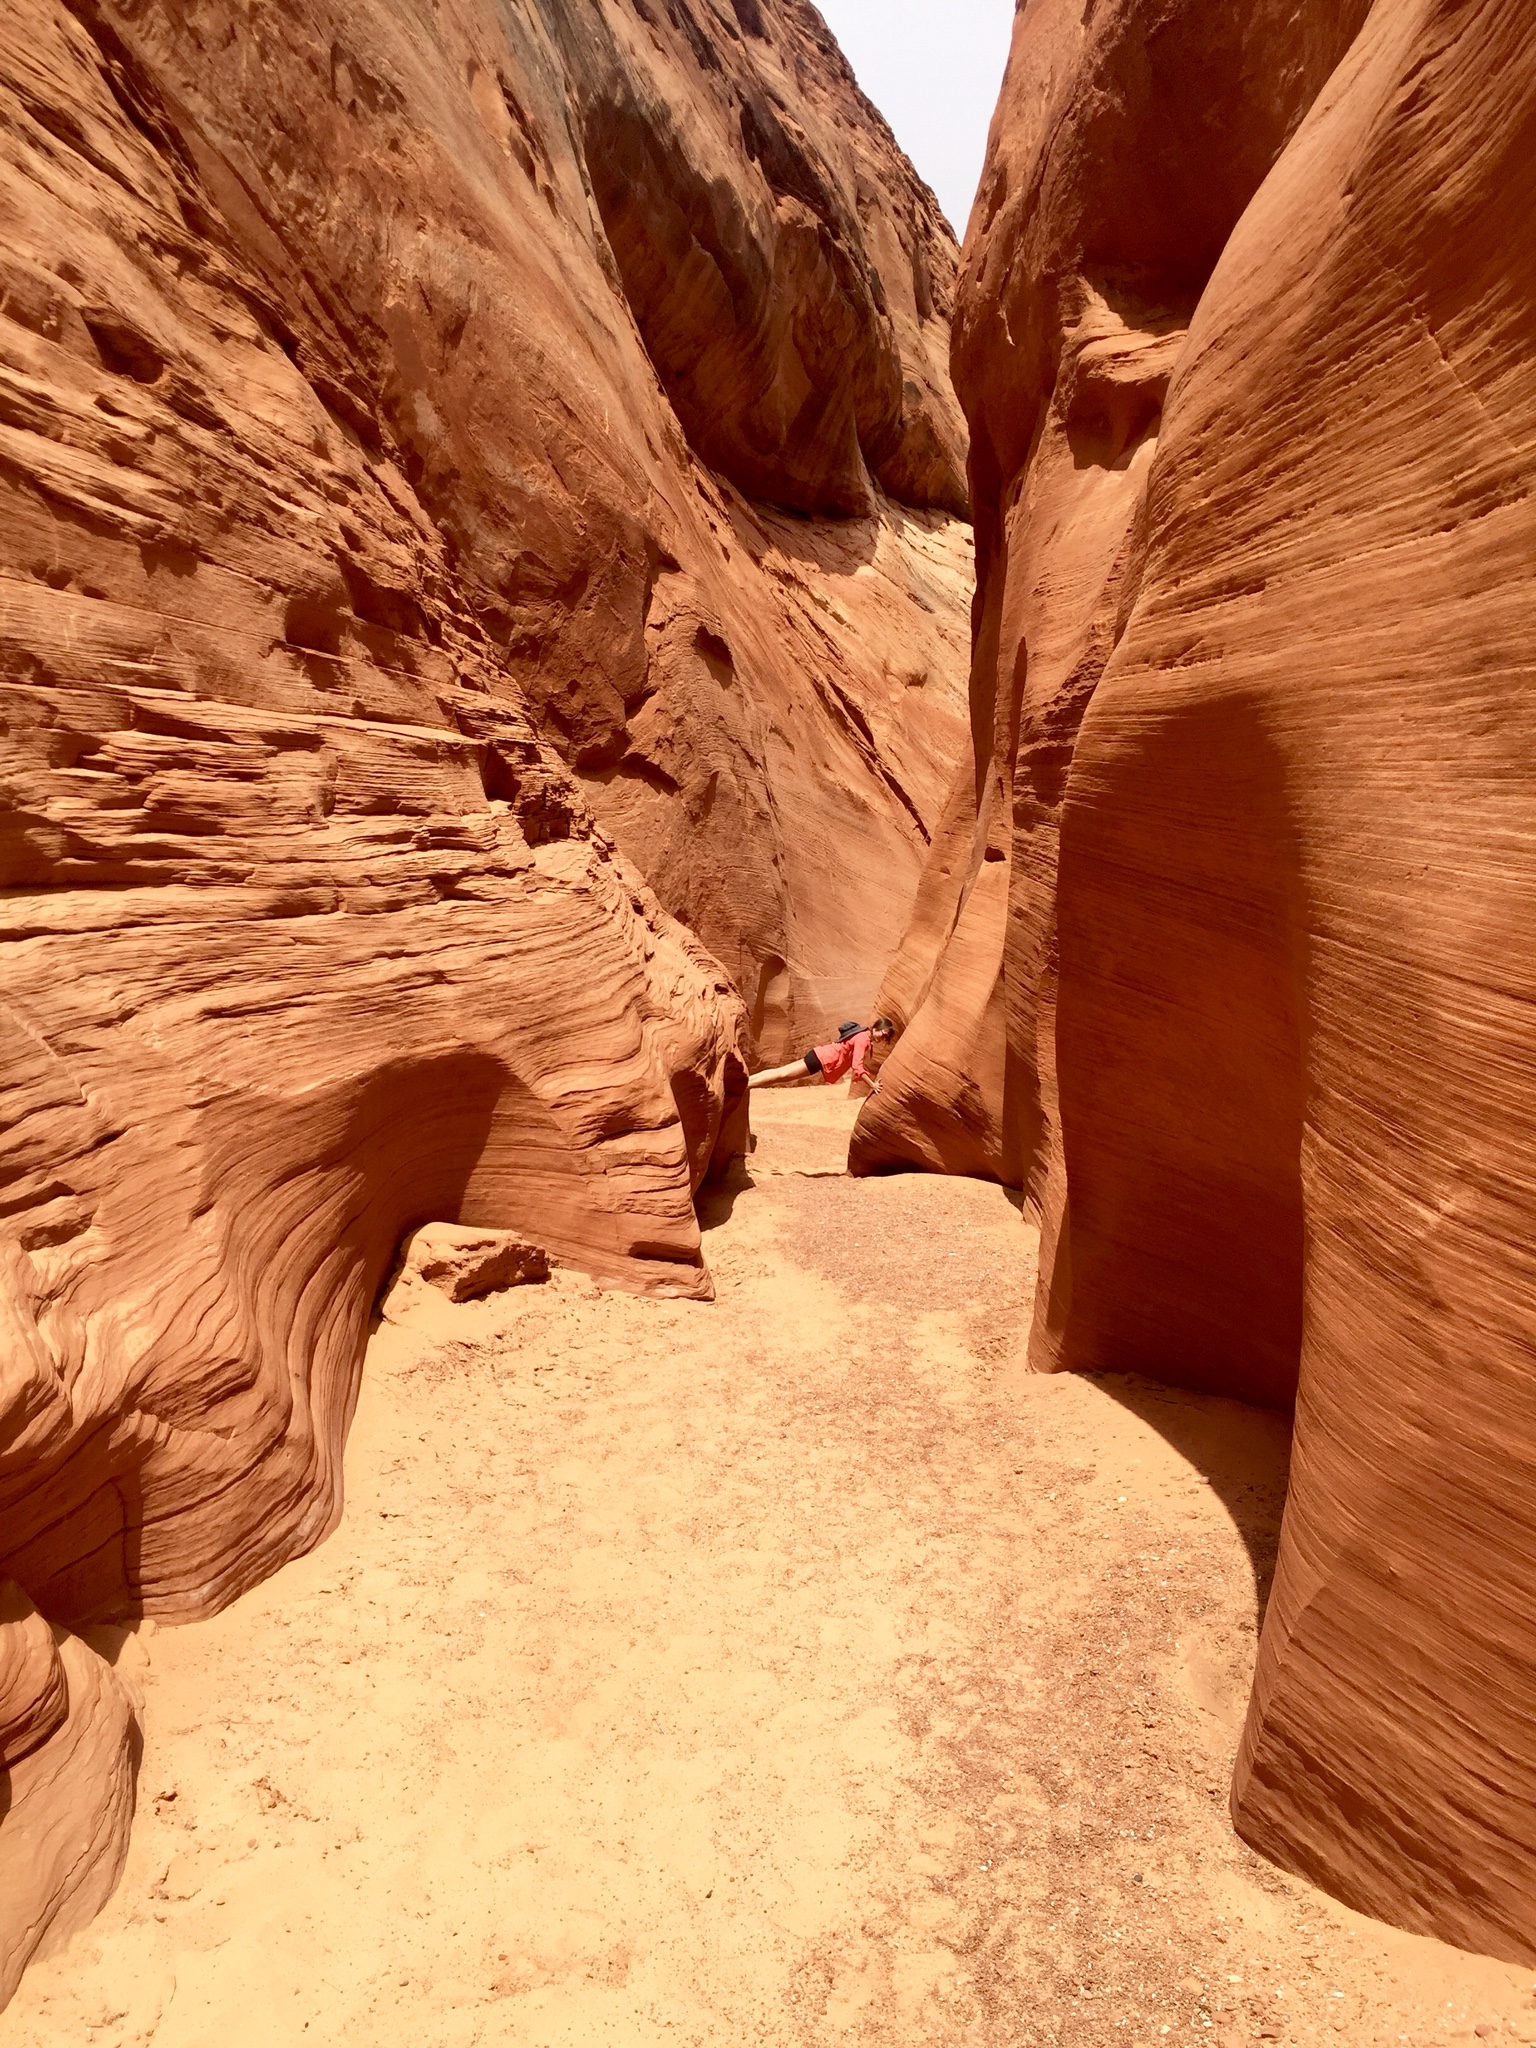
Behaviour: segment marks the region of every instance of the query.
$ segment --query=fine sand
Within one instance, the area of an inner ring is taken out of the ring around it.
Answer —
[[[139,1818],[124,1884],[98,1923],[30,1976],[0,2028],[4,2048],[292,2048],[318,2040],[367,2048],[732,2048],[830,2043],[982,2048],[1270,2041],[1434,2048],[1457,2039],[1536,2040],[1531,1975],[1371,1924],[1265,1865],[1232,1835],[1225,1797],[1284,1492],[1287,1420],[1134,1382],[1030,1378],[1018,1362],[1035,1237],[1001,1189],[919,1176],[853,1183],[838,1174],[855,1104],[827,1089],[759,1096],[751,1184],[711,1202],[706,1250],[720,1290],[713,1306],[607,1295],[570,1275],[375,1337],[348,1454],[349,1510],[334,1538],[216,1621],[150,1642]]]

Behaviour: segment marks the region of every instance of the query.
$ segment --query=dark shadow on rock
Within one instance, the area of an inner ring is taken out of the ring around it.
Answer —
[[[727,500],[727,510],[737,542],[757,562],[771,549],[812,572],[828,576],[851,576],[877,558],[882,523],[877,516],[836,517],[802,512],[746,499],[736,500],[734,493]]]
[[[1101,684],[1071,772],[1064,805],[1059,896],[1060,976],[1055,1041],[1070,1208],[1072,1286],[1059,1355],[1066,1367],[1125,1372],[1285,1408],[1295,1400],[1301,1349],[1305,1234],[1301,1154],[1307,1107],[1311,913],[1302,836],[1293,813],[1292,769],[1263,702],[1252,693],[1194,694],[1153,715],[1126,709],[1123,685]]]

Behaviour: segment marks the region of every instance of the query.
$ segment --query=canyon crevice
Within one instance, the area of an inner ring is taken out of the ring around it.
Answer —
[[[553,1304],[511,1318],[563,1327],[562,1286],[701,1304],[713,1296],[696,1203],[747,1190],[747,1077],[879,1007],[903,1029],[850,1141],[852,1172],[967,1175],[1018,1190],[1041,1236],[1027,1363],[1295,1413],[1289,1493],[1231,1797],[1237,1831],[1268,1860],[1370,1915],[1508,1962],[1536,1962],[1536,1670],[1528,1641],[1536,1535],[1536,898],[1532,895],[1536,514],[1536,57],[1519,0],[1024,0],[963,264],[948,226],[805,0],[15,0],[0,31],[0,1993],[110,1896],[127,1850],[141,1740],[136,1624],[210,1617],[335,1530],[366,1339],[404,1244],[399,1316],[554,1266]],[[990,1430],[1013,1369],[1009,1330],[965,1328]],[[1020,1462],[986,1481],[1000,1588]],[[786,1205],[840,1274],[838,1226],[800,1189]],[[916,1183],[850,1192],[870,1219],[920,1214]],[[892,1469],[933,1435],[923,1403],[889,1436]],[[922,1280],[869,1257],[920,1332]],[[987,1252],[1009,1228],[997,1188],[972,1192]]]

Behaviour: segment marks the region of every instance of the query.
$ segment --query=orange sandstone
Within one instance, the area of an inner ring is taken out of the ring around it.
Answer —
[[[885,1001],[913,1023],[855,1140],[856,1164],[950,1166],[1027,1181],[1046,1228],[1032,1349],[1039,1365],[1131,1371],[1297,1409],[1294,1480],[1233,1803],[1247,1839],[1362,1909],[1515,1960],[1536,1960],[1536,1791],[1528,1735],[1536,1700],[1531,1558],[1536,1554],[1536,1175],[1528,1136],[1536,1059],[1531,563],[1536,559],[1536,290],[1528,225],[1536,195],[1536,56],[1517,0],[1353,0],[1347,5],[1039,1],[1023,9],[966,257],[955,348],[970,423],[981,589],[973,687],[973,749]]]
[[[945,372],[955,253],[946,227],[806,6],[572,0],[531,13],[485,1],[15,0],[0,24],[0,872],[0,1172],[0,1574],[21,1589],[0,1612],[0,1998],[37,1944],[73,1925],[112,1884],[131,1807],[132,1704],[109,1660],[67,1629],[207,1614],[325,1534],[340,1513],[341,1455],[372,1303],[404,1233],[436,1220],[507,1230],[618,1286],[706,1294],[693,1192],[743,1144],[747,1026],[772,1046],[819,1031],[871,996],[918,872],[957,737],[969,554],[962,427]]]

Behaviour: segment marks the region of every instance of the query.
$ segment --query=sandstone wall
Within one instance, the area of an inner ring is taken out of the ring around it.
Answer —
[[[91,12],[176,134],[201,211],[186,238],[223,235],[263,273],[285,345],[351,430],[382,437],[450,553],[454,578],[493,654],[513,671],[536,720],[630,855],[730,971],[772,1056],[868,1005],[903,923],[961,735],[971,575],[963,427],[946,371],[956,251],[946,223],[854,83],[814,9],[795,0],[740,10],[722,0],[564,0],[535,12],[481,0],[171,4]],[[305,630],[329,652],[348,604],[348,592],[316,592]]]
[[[609,660],[573,687],[568,662],[538,692],[596,807],[672,909],[707,940],[743,990],[762,1057],[780,1060],[869,1007],[906,917],[963,735],[972,571],[963,425],[948,373],[956,253],[948,226],[863,95],[813,7],[645,3],[559,11],[565,74],[578,104],[595,208],[641,339],[697,459],[681,470],[670,413],[654,430],[668,460],[638,515],[649,525],[644,644],[625,673]]]
[[[955,366],[971,424],[981,598],[972,694],[973,748],[887,994],[913,1024],[855,1140],[857,1164],[950,1167],[1028,1179],[1048,1240],[1032,1344],[1039,1365],[1127,1370],[1297,1409],[1294,1483],[1233,1804],[1247,1838],[1360,1908],[1514,1959],[1536,1956],[1536,1789],[1526,1735],[1536,1699],[1531,1573],[1536,1425],[1536,1176],[1528,1140],[1536,1054],[1531,564],[1536,560],[1536,278],[1527,223],[1536,193],[1536,57],[1519,0],[1358,0],[1347,6],[1035,2],[1023,10],[964,268]]]
[[[907,907],[958,730],[968,558],[961,424],[944,374],[953,243],[807,7],[570,1],[532,12],[481,0],[17,0],[0,23],[0,1174],[0,2001],[30,1954],[89,1914],[114,1881],[131,1807],[136,1726],[103,1624],[204,1615],[325,1534],[340,1510],[340,1461],[371,1304],[401,1234],[438,1217],[513,1228],[618,1285],[707,1293],[692,1192],[741,1142],[748,1024],[779,1045],[867,1002]]]

